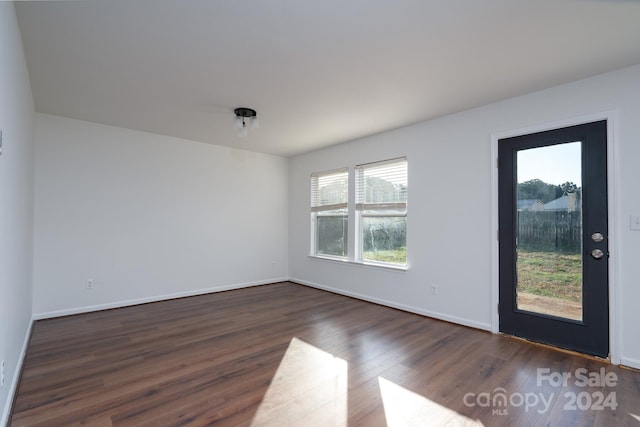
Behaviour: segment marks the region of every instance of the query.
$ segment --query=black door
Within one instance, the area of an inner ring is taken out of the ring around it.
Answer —
[[[607,197],[607,124],[605,120],[553,130],[502,139],[498,141],[499,164],[499,327],[501,332],[560,347],[602,357],[609,357]]]

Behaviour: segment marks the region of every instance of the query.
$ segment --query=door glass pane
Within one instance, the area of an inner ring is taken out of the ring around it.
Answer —
[[[573,142],[556,145],[517,151],[517,222],[516,226],[517,260],[517,309],[581,321],[583,317],[582,255],[582,209],[581,142]]]

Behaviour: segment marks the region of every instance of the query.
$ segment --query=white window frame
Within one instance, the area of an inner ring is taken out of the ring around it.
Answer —
[[[379,170],[380,177],[404,181],[408,192],[408,162],[406,157],[392,159],[359,165],[355,166],[355,183],[356,187],[355,196],[355,218],[356,222],[355,251],[354,257],[356,262],[368,264],[404,269],[408,268],[408,255],[404,263],[386,262],[364,258],[364,240],[363,231],[364,217],[384,217],[403,218],[408,219],[408,199],[405,192],[404,200],[366,201],[366,181],[365,176],[367,172]]]
[[[349,203],[349,187],[350,175],[347,167],[332,170],[314,173],[311,174],[311,210],[311,240],[310,255],[315,257],[326,258],[341,260],[349,260],[349,255],[348,241],[350,238],[350,229],[348,224],[350,215]],[[347,224],[347,242],[343,242],[345,256],[320,253],[318,251],[319,236],[318,235],[318,218],[324,212],[336,211],[337,210],[344,210]],[[332,181],[337,182],[345,178],[344,195],[338,200],[325,201],[321,199],[319,181],[323,178],[327,178]]]

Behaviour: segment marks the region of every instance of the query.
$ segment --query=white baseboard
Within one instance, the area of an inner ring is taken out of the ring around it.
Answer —
[[[472,320],[423,309],[386,300],[346,291],[296,278],[289,278],[290,281],[296,283],[334,293],[347,296],[366,301],[417,314],[457,324],[491,332],[491,324],[487,323],[477,322]]]
[[[623,365],[631,368],[638,369],[640,370],[640,360],[631,358],[620,357],[620,365]]]
[[[16,365],[13,377],[11,381],[7,395],[7,399],[4,406],[4,410],[0,418],[0,426],[7,426],[9,422],[9,417],[11,413],[14,397],[16,393],[26,354],[34,323],[34,319],[32,318],[26,331],[22,346]]]
[[[95,305],[38,313],[33,315],[34,320],[46,319],[71,315],[111,309],[173,299],[178,298],[201,295],[212,293],[263,285],[280,282],[289,280],[285,277],[280,277],[260,281],[240,283],[201,289],[154,296]]]

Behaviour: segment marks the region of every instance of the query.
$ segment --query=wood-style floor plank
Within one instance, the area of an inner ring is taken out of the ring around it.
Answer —
[[[569,425],[640,426],[640,373],[571,354],[286,282],[269,285],[41,321],[35,323],[11,417],[11,426],[205,426],[405,426],[467,425],[472,426],[564,426]],[[574,374],[579,369],[598,374],[602,368],[618,377],[615,387],[579,386],[571,377],[563,387],[539,379],[538,369]],[[567,410],[571,395],[581,396],[583,405],[600,394],[614,394],[617,408]],[[549,404],[526,407],[522,399],[544,398]],[[512,399],[502,406],[496,396],[501,393]]]

